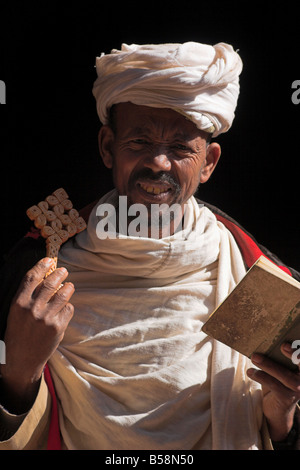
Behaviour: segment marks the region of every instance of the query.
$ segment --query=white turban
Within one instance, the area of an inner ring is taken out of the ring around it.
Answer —
[[[100,120],[104,124],[108,124],[109,109],[115,104],[123,102],[130,102],[134,104],[160,108],[170,108],[184,115],[196,124],[199,129],[212,133],[214,137],[228,130],[232,123],[239,93],[239,75],[242,69],[242,62],[240,57],[233,49],[231,45],[220,43],[213,46],[192,42],[188,42],[183,44],[133,45],[122,44],[121,51],[113,49],[110,54],[103,54],[96,58],[96,68],[98,77],[94,84],[93,91],[97,104],[97,110]]]

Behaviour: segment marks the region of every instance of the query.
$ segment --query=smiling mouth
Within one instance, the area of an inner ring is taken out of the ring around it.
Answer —
[[[159,184],[145,183],[139,182],[138,185],[141,188],[149,194],[160,195],[158,194],[166,193],[170,192],[172,189],[171,187],[164,184]]]

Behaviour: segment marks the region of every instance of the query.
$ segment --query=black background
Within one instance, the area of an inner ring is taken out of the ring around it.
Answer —
[[[196,41],[212,44],[225,41],[240,51],[244,66],[240,81],[241,89],[235,121],[229,132],[217,138],[222,148],[222,157],[213,176],[201,189],[199,197],[216,205],[236,219],[262,243],[275,253],[286,263],[300,271],[299,242],[299,145],[300,106],[292,103],[292,82],[299,78],[300,41],[298,32],[300,7],[290,3],[285,5],[279,2],[238,2],[162,1],[111,2],[9,2],[0,6],[0,79],[6,82],[6,105],[0,106],[1,198],[1,255],[5,254],[9,249],[31,226],[24,211],[30,206],[38,202],[60,186],[66,189],[76,208],[80,208],[111,188],[110,174],[101,164],[97,146],[97,136],[100,125],[91,89],[96,76],[95,57],[114,48],[120,49],[122,42],[131,44]]]

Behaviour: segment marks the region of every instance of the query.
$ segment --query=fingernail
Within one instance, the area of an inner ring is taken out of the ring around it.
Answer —
[[[288,343],[284,343],[282,346],[282,347],[284,350],[285,351],[289,353],[292,351],[291,345]]]
[[[251,368],[247,370],[247,375],[252,378],[253,377],[254,377],[256,373],[256,369]]]
[[[75,287],[73,283],[69,282],[68,282],[64,284],[75,290]]]
[[[67,269],[64,267],[59,268],[58,270],[61,275],[65,275],[67,273]]]
[[[47,268],[48,267],[51,266],[54,261],[52,258],[47,257],[43,259],[43,262]]]
[[[263,360],[263,356],[261,354],[255,353],[251,356],[251,361],[258,364],[262,362]]]

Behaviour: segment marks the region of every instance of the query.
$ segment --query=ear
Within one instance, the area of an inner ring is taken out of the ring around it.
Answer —
[[[112,150],[114,139],[114,134],[110,126],[105,125],[101,127],[101,128],[98,135],[98,139],[99,151],[105,166],[111,169],[113,165],[113,154]]]
[[[215,142],[209,144],[206,150],[206,159],[204,165],[202,169],[200,178],[200,182],[203,183],[207,182],[214,170],[218,162],[221,155],[221,148],[219,144]]]

